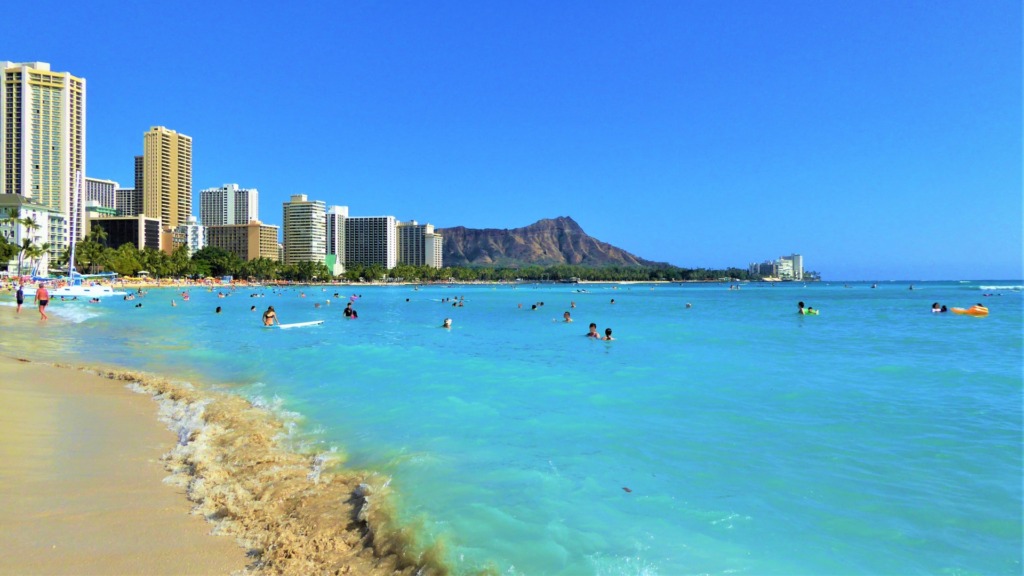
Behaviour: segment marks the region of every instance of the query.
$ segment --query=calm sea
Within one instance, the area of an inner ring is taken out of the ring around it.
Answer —
[[[31,308],[4,337],[43,340],[39,353],[74,362],[113,362],[228,389],[290,414],[310,440],[346,453],[351,464],[390,475],[402,516],[429,540],[442,539],[458,572],[491,567],[504,574],[1021,574],[1022,549],[1022,280],[974,282],[850,284],[721,285],[360,287],[241,289],[225,298],[194,288],[188,303],[174,289],[155,290],[136,302],[54,303],[52,312],[70,321],[39,328]],[[285,323],[324,319],[323,326],[290,330],[264,330],[258,316],[270,304]],[[929,312],[932,302],[965,308],[980,301],[992,310],[987,319]],[[584,338],[589,322],[615,330],[612,343]],[[358,320],[344,320],[341,310],[354,293]],[[820,316],[798,316],[796,302],[822,310]],[[445,317],[454,319],[451,331],[439,327]],[[455,308],[446,298],[465,300]]]

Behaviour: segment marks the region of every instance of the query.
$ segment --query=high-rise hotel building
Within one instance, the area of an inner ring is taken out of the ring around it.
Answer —
[[[258,189],[242,189],[236,184],[226,184],[218,188],[205,189],[200,192],[200,220],[205,226],[247,224],[250,220],[259,220],[258,207]]]
[[[326,254],[326,223],[325,219],[326,207],[324,201],[310,201],[306,195],[300,194],[291,196],[289,202],[283,203],[283,222],[284,264],[293,264],[306,261],[324,263]]]
[[[434,232],[434,226],[428,223],[421,225],[414,220],[409,222],[398,222],[397,227],[397,240],[398,262],[414,266],[428,266],[440,269],[442,265],[441,251],[442,245],[442,237]]]
[[[78,240],[84,236],[85,211],[86,129],[86,81],[65,72],[51,72],[49,63],[0,61],[0,193],[18,195],[51,211],[48,241],[51,245],[50,254],[54,257],[68,246],[72,229]]]
[[[326,214],[326,256],[325,263],[335,276],[345,272],[345,223],[350,211],[347,206],[330,206]]]
[[[144,135],[143,174],[143,213],[148,217],[160,219],[165,235],[161,242],[161,249],[167,252],[172,251],[172,238],[171,231],[178,226],[187,224],[188,218],[192,212],[192,138],[161,126],[152,127]]]
[[[94,201],[99,203],[100,206],[111,209],[116,208],[116,196],[115,191],[120,188],[117,182],[108,180],[87,177],[85,180],[86,194],[86,202]]]
[[[397,265],[398,246],[396,218],[392,216],[377,216],[373,217],[350,217],[345,219],[345,264],[380,265],[390,270]]]

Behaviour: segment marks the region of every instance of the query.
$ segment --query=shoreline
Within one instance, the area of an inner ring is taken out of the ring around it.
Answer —
[[[68,421],[117,422],[121,425],[106,432],[104,445],[90,445],[91,454],[108,465],[67,471],[64,492],[80,494],[84,479],[104,486],[117,474],[140,476],[140,457],[124,458],[121,453],[122,438],[149,442],[146,480],[137,478],[131,492],[136,495],[136,515],[125,518],[117,502],[109,499],[91,502],[95,517],[109,518],[109,522],[88,522],[86,527],[67,522],[68,515],[48,513],[44,497],[20,468],[21,462],[36,459],[55,470],[64,468],[56,448],[48,452],[42,447],[21,447],[17,430],[32,422],[54,423],[58,418],[52,405],[45,403],[7,423],[0,439],[4,463],[0,470],[0,491],[18,505],[0,519],[0,529],[7,533],[17,529],[20,517],[47,516],[46,531],[92,533],[91,555],[59,556],[56,564],[48,564],[43,552],[32,545],[39,538],[20,538],[9,552],[25,561],[16,566],[15,573],[61,573],[71,566],[92,573],[122,573],[171,574],[234,573],[303,575],[312,573],[389,574],[448,574],[440,544],[419,553],[412,533],[395,523],[388,501],[387,479],[364,472],[344,469],[342,458],[334,454],[303,453],[290,446],[281,421],[272,413],[230,393],[208,391],[136,371],[119,368],[75,366],[13,358],[7,349],[0,353],[0,397],[6,401],[26,392],[47,393],[72,413]],[[187,523],[194,534],[179,535],[178,526],[159,528],[153,515],[161,511],[170,523]],[[139,542],[124,553],[122,564],[110,564],[107,559],[126,542]],[[168,554],[154,554],[151,547],[171,547],[187,542]],[[116,396],[121,404],[97,403],[96,397]],[[80,431],[69,427],[62,440],[69,443]],[[124,405],[131,404],[134,418],[123,422]],[[157,491],[170,498],[175,506],[156,500]],[[114,528],[118,527],[131,533],[127,540]],[[154,534],[156,541],[140,539],[139,535]],[[189,509],[210,523],[190,517]],[[150,557],[154,565],[135,565]],[[92,411],[88,420],[82,412],[87,405]],[[18,378],[7,378],[8,373],[23,374]],[[234,538],[211,538],[210,533]],[[162,437],[155,444],[150,433]]]
[[[3,572],[14,574],[228,574],[242,571],[249,563],[244,550],[227,538],[211,537],[209,524],[189,515],[190,505],[181,490],[162,484],[166,473],[159,458],[174,443],[174,436],[155,419],[155,404],[114,382],[94,375],[0,355],[0,401],[5,407],[0,423],[0,495],[5,503],[0,517],[0,528],[7,542]]]

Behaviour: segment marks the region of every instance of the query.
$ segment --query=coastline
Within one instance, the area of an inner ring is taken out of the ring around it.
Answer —
[[[155,406],[149,400],[108,379],[33,362],[20,361],[0,356],[0,401],[5,407],[0,422],[0,499],[5,503],[0,518],[0,532],[5,533],[6,551],[0,572],[14,574],[229,574],[246,568],[246,552],[230,539],[209,536],[211,526],[188,514],[190,506],[181,490],[161,484],[166,474],[159,458],[174,443],[174,436],[155,419]]]
[[[269,411],[231,394],[201,391],[192,386],[129,370],[53,365],[11,357],[6,349],[0,356],[0,400],[13,409],[0,423],[0,493],[14,504],[0,519],[0,531],[19,534],[7,556],[19,559],[0,572],[25,573],[94,573],[197,574],[219,573],[288,574],[340,573],[357,574],[446,574],[441,545],[418,553],[412,533],[395,524],[388,504],[386,479],[342,468],[341,456],[298,452],[288,445],[283,424]],[[47,473],[56,479],[53,486],[38,483]],[[189,509],[213,524],[189,517]],[[166,428],[153,418],[156,408]],[[65,542],[85,542],[67,550]]]

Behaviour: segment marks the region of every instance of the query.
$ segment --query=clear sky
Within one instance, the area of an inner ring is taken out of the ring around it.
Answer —
[[[351,215],[388,215],[448,226],[514,228],[548,217],[571,216],[591,235],[646,258],[688,267],[735,267],[796,252],[827,279],[1018,279],[1022,277],[1022,13],[1020,1],[645,0],[641,2],[562,1],[128,2],[43,0],[7,16],[0,38],[0,60],[41,61],[87,79],[87,175],[133,184],[133,156],[142,152],[143,132],[159,124],[193,137],[194,191],[231,182],[260,189],[260,219],[280,225],[282,202],[295,193],[350,207]]]

